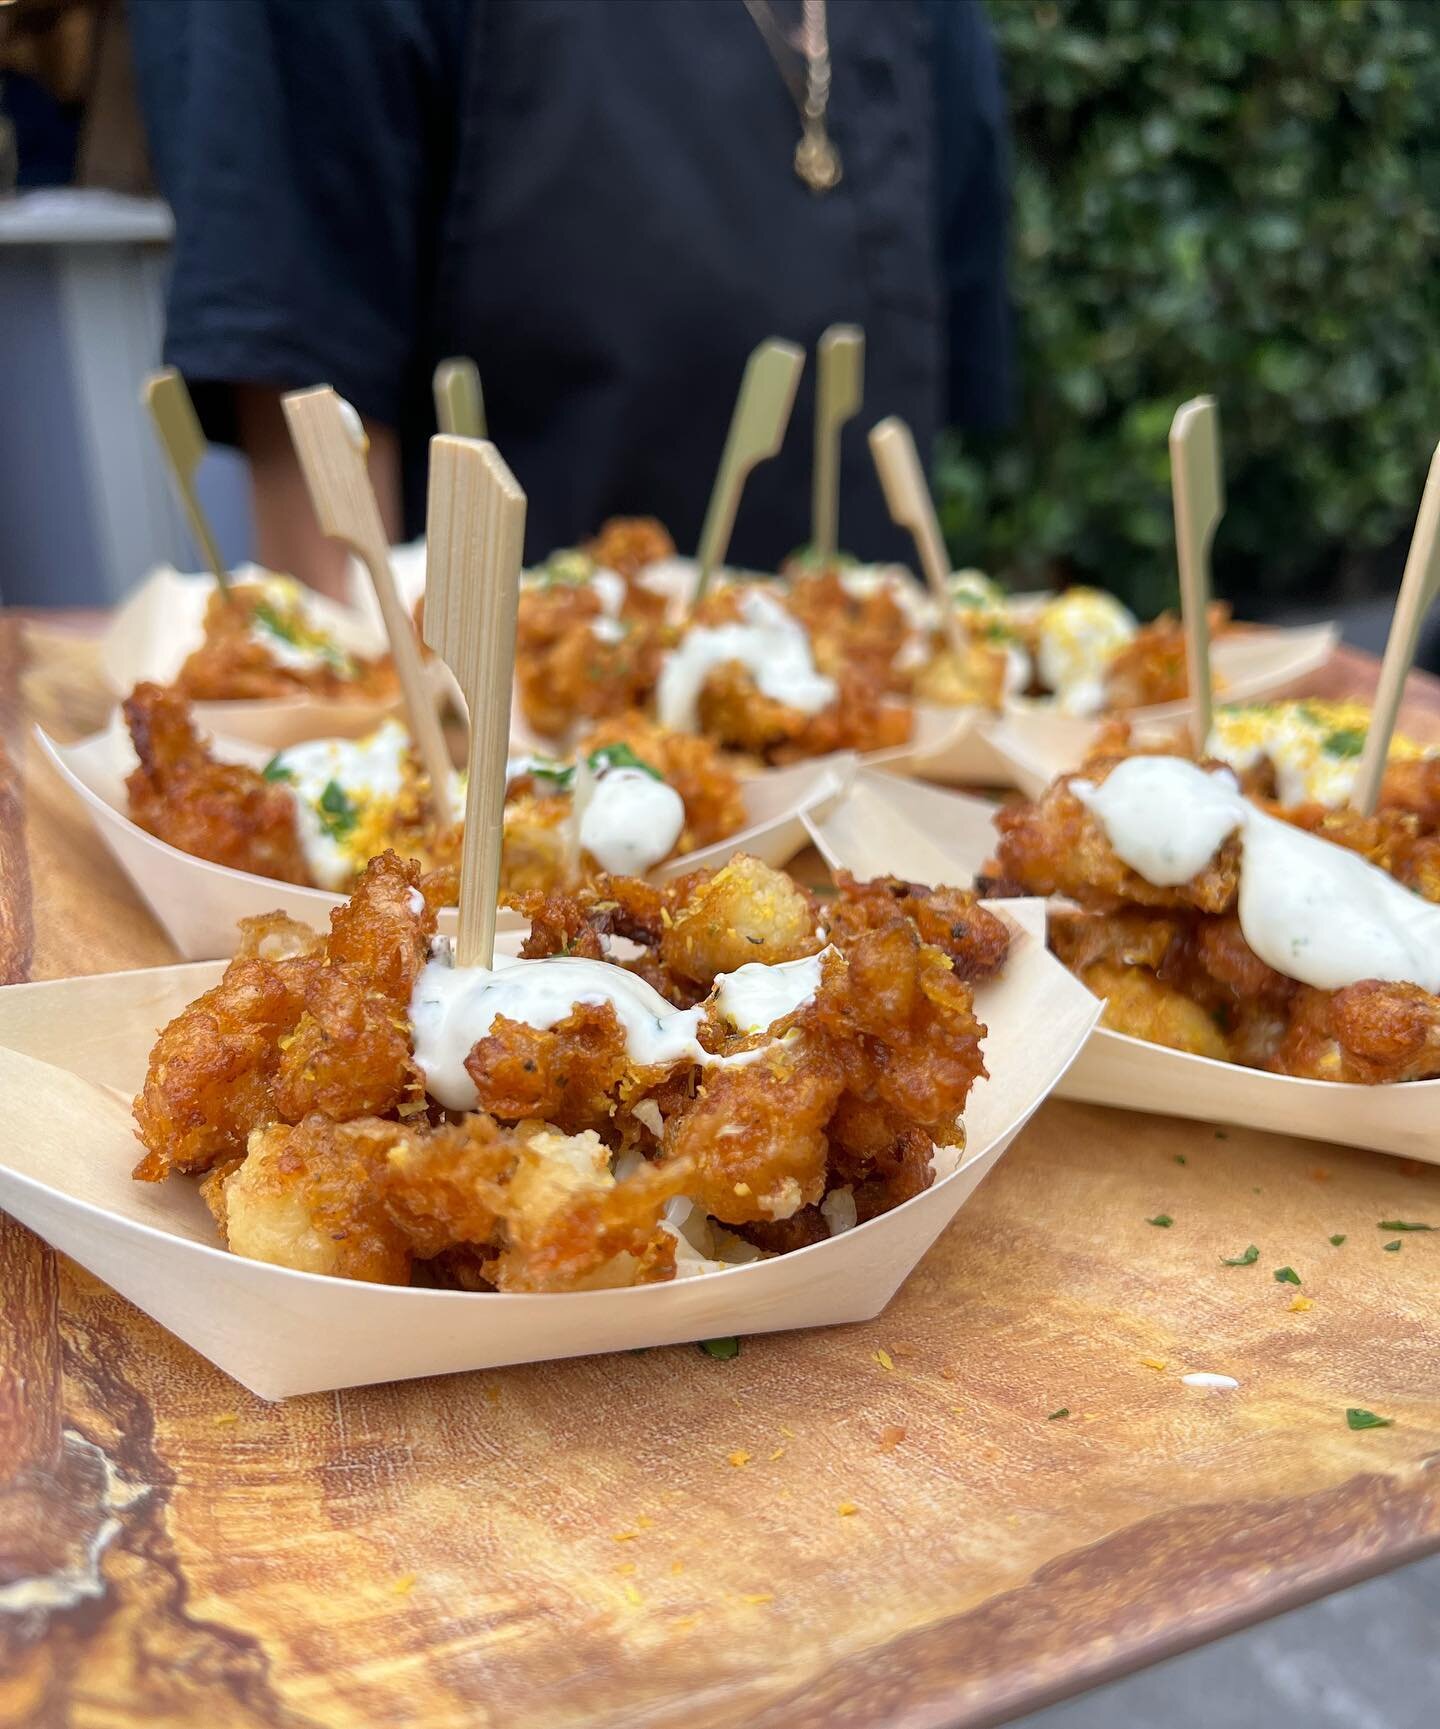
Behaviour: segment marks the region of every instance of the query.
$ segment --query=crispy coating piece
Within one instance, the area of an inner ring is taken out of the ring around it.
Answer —
[[[646,566],[675,557],[677,548],[666,527],[655,517],[613,517],[605,521],[596,535],[583,549],[597,566],[614,571],[631,582],[638,578]]]
[[[242,583],[230,585],[228,596],[217,590],[207,602],[202,643],[183,663],[174,688],[189,700],[240,700],[291,697],[304,691],[316,696],[390,700],[396,694],[397,680],[389,657],[371,661],[341,653],[312,665],[296,666],[282,664],[267,646],[267,631],[256,628],[257,613],[277,621],[282,630],[303,640],[314,633],[300,607],[277,604],[277,595],[258,584]]]
[[[1183,623],[1177,615],[1168,612],[1140,628],[1132,640],[1119,650],[1109,667],[1105,685],[1106,706],[1123,710],[1182,700],[1188,696],[1188,678]],[[1208,610],[1211,639],[1224,635],[1229,626],[1230,609],[1227,603],[1213,603]]]
[[[499,1016],[488,1035],[477,1042],[464,1063],[479,1095],[479,1109],[510,1123],[529,1118],[552,1123],[568,1133],[607,1126],[615,1112],[615,1100],[630,1068],[625,1036],[612,1004],[576,1004],[568,1016],[551,1028],[542,1030]]]
[[[655,768],[680,795],[685,805],[685,825],[674,852],[682,854],[727,838],[746,825],[747,818],[741,783],[709,738],[664,729],[635,710],[601,722],[585,736],[578,749],[581,756],[615,744],[628,745],[640,759]]]
[[[278,1123],[256,1129],[250,1136],[246,1158],[211,1188],[209,1198],[229,1247],[237,1254],[303,1271],[376,1283],[408,1283],[412,1254],[405,1232],[393,1220],[384,1202],[381,1182],[398,1125],[371,1117],[338,1123],[316,1113],[293,1125]]]
[[[433,1129],[422,1123],[393,1133],[380,1183],[386,1210],[417,1258],[430,1260],[461,1246],[487,1250],[495,1240],[506,1205],[505,1191],[516,1166],[515,1135],[482,1113],[472,1113],[457,1123],[444,1123]]]
[[[676,883],[668,921],[660,940],[660,957],[668,971],[678,979],[708,988],[718,973],[733,971],[753,960],[773,964],[816,953],[823,945],[815,899],[788,876],[749,855],[739,854],[720,870]]]
[[[1291,1023],[1271,1065],[1282,1074],[1371,1085],[1440,1077],[1440,999],[1412,984],[1391,984],[1370,979],[1331,993],[1300,987]]]
[[[794,762],[840,750],[866,752],[891,748],[907,743],[913,730],[913,711],[859,666],[849,665],[834,674],[839,688],[835,700],[816,714],[808,714],[761,694],[750,671],[736,662],[715,668],[707,678],[697,705],[701,731],[725,748],[740,751],[773,764]]]
[[[1066,896],[1094,908],[1117,907],[1125,903],[1158,908],[1189,906],[1205,912],[1224,913],[1233,906],[1238,889],[1239,845],[1233,837],[1224,842],[1204,871],[1190,882],[1173,887],[1156,887],[1125,865],[1114,852],[1099,822],[1074,794],[1071,783],[1081,778],[1100,784],[1123,758],[1091,759],[1082,775],[1061,775],[1036,802],[1000,807],[994,819],[998,837],[995,873],[1008,884],[1016,884],[1029,894]]]
[[[563,740],[577,724],[637,708],[652,694],[661,664],[663,601],[636,584],[629,585],[619,619],[608,616],[596,588],[588,582],[555,581],[522,586],[517,614],[516,675],[518,700],[527,723],[544,738]]]
[[[1008,662],[1003,641],[991,641],[969,633],[958,656],[948,642],[943,642],[915,673],[911,690],[917,699],[947,706],[978,706],[997,712],[1003,707]]]
[[[419,867],[388,854],[372,862],[348,903],[333,914],[326,947],[276,961],[247,957],[232,962],[220,984],[192,1004],[163,1029],[151,1052],[144,1088],[135,1103],[137,1133],[148,1152],[134,1173],[144,1180],[160,1180],[174,1170],[198,1174],[219,1160],[242,1155],[251,1130],[279,1119],[296,1120],[318,1106],[337,1118],[360,1116],[414,1101],[419,1082],[411,1067],[407,1011],[410,994],[435,926],[435,913],[417,891]],[[252,925],[252,943],[264,943],[264,932]],[[300,940],[285,922],[284,935],[292,945]]]
[[[130,816],[140,827],[180,850],[209,861],[286,882],[308,883],[309,877],[296,826],[293,796],[284,785],[268,782],[253,767],[217,761],[191,725],[187,702],[177,693],[153,683],[140,683],[121,706],[140,765],[126,780]]]
[[[826,910],[829,940],[847,950],[863,931],[886,927],[898,914],[910,920],[923,942],[934,945],[949,957],[957,976],[972,981],[993,976],[1003,968],[1010,946],[1010,932],[1004,922],[980,903],[973,891],[942,886],[933,888],[891,877],[859,882],[843,870],[835,875],[837,897]]]

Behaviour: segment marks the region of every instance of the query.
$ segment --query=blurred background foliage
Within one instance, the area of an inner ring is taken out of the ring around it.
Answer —
[[[1213,391],[1220,403],[1229,506],[1214,549],[1217,587],[1251,615],[1306,601],[1357,597],[1395,579],[1440,425],[1440,10],[1435,0],[987,0],[1006,66],[1016,156],[1013,285],[1021,327],[1023,406],[1013,432],[987,446],[946,440],[936,474],[947,535],[960,564],[975,563],[1027,586],[1068,579],[1102,581],[1147,615],[1174,601],[1175,581],[1166,438],[1173,410],[1188,396]]]

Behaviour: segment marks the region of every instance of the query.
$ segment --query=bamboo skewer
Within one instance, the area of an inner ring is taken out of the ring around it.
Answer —
[[[426,678],[416,633],[396,590],[389,558],[389,545],[367,468],[365,435],[355,412],[329,385],[285,395],[283,407],[322,532],[348,545],[367,567],[380,608],[405,705],[410,731],[430,784],[430,809],[438,826],[454,821],[449,786],[451,765],[432,694]]]
[[[792,343],[772,338],[757,345],[748,358],[702,529],[697,558],[698,570],[695,603],[702,599],[714,570],[725,561],[744,484],[755,465],[778,454],[784,437],[804,361],[804,352]]]
[[[1440,592],[1440,445],[1431,461],[1388,637],[1365,744],[1351,797],[1351,806],[1362,815],[1372,815],[1376,807],[1406,682],[1415,655],[1426,614]]]
[[[442,434],[478,439],[486,438],[486,420],[480,375],[475,362],[467,357],[453,357],[440,362],[435,369],[432,385],[438,427]]]
[[[1172,491],[1183,627],[1185,635],[1192,738],[1197,754],[1204,754],[1213,720],[1213,683],[1210,659],[1209,610],[1211,595],[1210,555],[1213,537],[1225,507],[1220,453],[1218,408],[1213,397],[1203,396],[1183,404],[1174,415],[1169,437]]]
[[[518,595],[527,498],[492,443],[443,435],[432,439],[427,521],[428,564],[424,638],[454,673],[468,704],[470,740],[460,875],[457,965],[489,967],[492,963],[501,861]]]
[[[228,597],[230,590],[230,575],[199,497],[194,480],[208,448],[185,381],[176,368],[167,367],[148,375],[142,386],[142,401],[150,415],[175,488],[202,557],[214,575],[220,592]]]
[[[869,433],[869,445],[889,512],[895,523],[913,536],[920,568],[931,590],[951,651],[959,658],[967,651],[967,639],[950,590],[951,566],[927,482],[910,429],[904,420],[893,415],[876,424]]]
[[[812,490],[812,549],[823,557],[834,557],[839,546],[839,478],[843,426],[857,415],[863,402],[864,334],[856,325],[831,325],[821,336],[817,350],[816,408]]]

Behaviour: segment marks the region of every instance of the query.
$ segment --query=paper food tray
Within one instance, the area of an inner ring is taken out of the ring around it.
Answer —
[[[215,959],[232,953],[239,919],[280,910],[318,930],[328,930],[330,915],[345,897],[320,889],[288,884],[196,858],[151,835],[128,818],[125,779],[137,763],[122,717],[117,711],[106,731],[70,746],[58,744],[37,727],[38,744],[62,778],[85,806],[98,832],[179,952],[187,960]],[[693,869],[717,867],[738,852],[748,852],[780,868],[810,843],[801,812],[822,806],[844,792],[856,768],[853,755],[837,755],[782,769],[765,771],[742,783],[748,823],[738,834],[669,861],[652,874],[664,881]],[[220,758],[261,767],[271,753],[243,741],[219,738],[212,741]],[[502,909],[497,925],[500,930],[524,928],[518,914]],[[453,908],[440,912],[440,930],[454,935],[457,915]]]
[[[100,660],[104,679],[118,699],[127,696],[138,682],[173,683],[185,659],[203,640],[203,615],[215,585],[209,574],[187,575],[165,566],[152,572],[116,611],[101,641]],[[357,737],[373,729],[384,716],[401,710],[399,694],[390,701],[331,699],[304,696],[193,703],[193,718],[202,729],[250,741],[271,751],[315,737]],[[318,594],[310,598],[316,615],[347,651],[370,658],[386,652],[386,638],[371,620]],[[234,572],[237,582],[263,575],[255,566],[243,566]],[[429,672],[439,690],[441,673]]]
[[[214,1227],[191,1181],[139,1184],[128,1175],[138,1155],[129,1108],[157,1029],[220,977],[221,964],[205,963],[0,989],[0,1094],[11,1121],[27,1125],[0,1149],[0,1206],[110,1285],[230,1375],[264,1398],[539,1360],[866,1319],[876,1315],[989,1171],[1080,1050],[1095,1021],[1096,1003],[1044,950],[1039,902],[1014,902],[1006,909],[1019,928],[1005,976],[976,990],[990,1078],[975,1085],[966,1113],[967,1152],[937,1152],[937,1181],[925,1193],[850,1232],[791,1254],[665,1285],[575,1294],[482,1294],[379,1286],[292,1271],[232,1255],[217,1243]]]
[[[1373,1087],[1276,1075],[1155,1045],[1100,1025],[1059,1086],[1056,1095],[1084,1102],[1260,1129],[1440,1163],[1440,1079]],[[830,868],[844,868],[861,878],[887,871],[918,881],[969,883],[994,852],[993,804],[871,772],[861,772],[846,797],[805,819],[813,840]]]

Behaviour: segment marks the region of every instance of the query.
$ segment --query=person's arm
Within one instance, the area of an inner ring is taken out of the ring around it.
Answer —
[[[399,434],[425,391],[426,334],[449,180],[468,0],[189,0],[129,0],[137,79],[158,180],[176,213],[176,234],[167,309],[166,360],[184,372],[208,435],[240,446],[251,462],[257,557],[334,591],[346,555],[320,537],[281,413],[282,392],[327,382],[356,407],[372,438],[371,469],[391,534],[401,534]]]
[[[343,545],[322,535],[310,503],[305,482],[283,413],[279,390],[242,384],[234,390],[237,442],[249,461],[252,480],[252,506],[256,558],[265,568],[293,574],[335,599],[344,599],[349,553]],[[390,541],[403,537],[399,440],[394,430],[367,419],[365,425],[370,442],[368,466]]]

